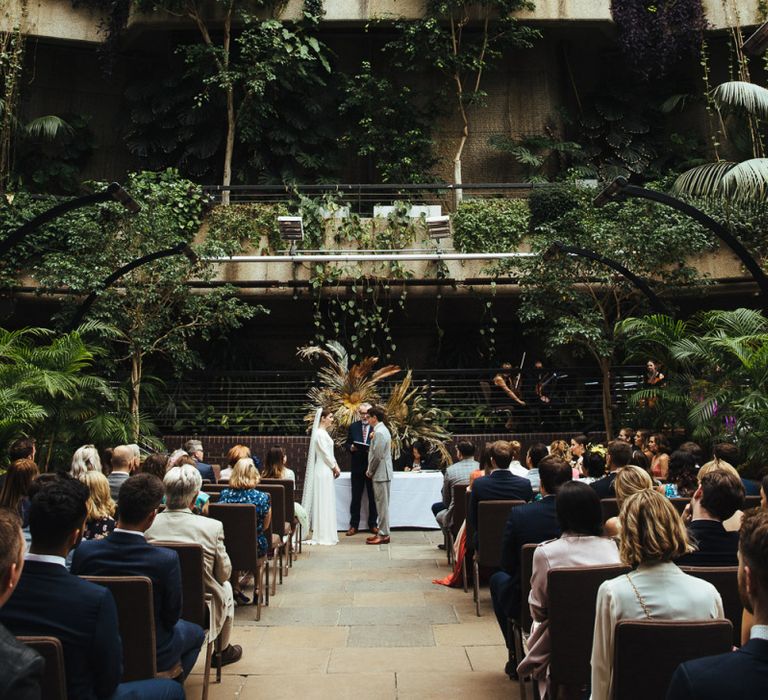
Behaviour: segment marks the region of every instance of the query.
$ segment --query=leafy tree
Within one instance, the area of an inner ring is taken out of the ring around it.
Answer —
[[[717,311],[701,312],[688,321],[675,320],[665,315],[655,315],[638,318],[628,318],[618,325],[617,332],[624,338],[634,357],[643,352],[661,359],[669,370],[667,386],[643,390],[636,395],[637,400],[655,399],[661,408],[666,404],[683,409],[692,437],[706,444],[718,441],[733,441],[739,445],[750,469],[762,469],[768,460],[768,322],[760,312],[743,308],[732,311]]]
[[[660,291],[696,281],[695,271],[684,263],[689,256],[712,247],[711,238],[705,230],[685,217],[669,209],[637,200],[630,200],[621,205],[613,203],[599,209],[591,204],[595,190],[567,185],[572,206],[559,206],[551,219],[546,220],[533,200],[531,208],[536,210],[538,225],[531,238],[531,250],[541,255],[517,263],[522,294],[519,317],[551,349],[568,347],[591,358],[600,368],[602,379],[602,405],[605,429],[610,438],[613,428],[613,415],[610,369],[617,359],[618,341],[613,328],[617,322],[644,309],[646,302],[633,284],[607,267],[583,257],[560,255],[553,257],[544,254],[554,241],[593,250],[622,264],[635,274],[649,281]]]
[[[137,6],[144,10],[160,10],[191,20],[200,33],[201,43],[181,48],[188,66],[201,76],[201,89],[196,101],[201,104],[215,92],[223,93],[226,112],[226,132],[222,171],[222,185],[227,186],[232,182],[234,152],[238,134],[247,113],[250,120],[259,119],[266,125],[266,120],[275,117],[273,106],[265,99],[269,86],[277,81],[307,79],[316,74],[317,65],[329,72],[325,49],[309,31],[320,18],[305,12],[306,25],[287,25],[275,19],[260,20],[253,10],[271,9],[273,4],[264,0],[215,0],[224,15],[220,18],[210,12],[211,3],[204,0],[137,0]],[[222,202],[229,203],[229,197],[225,191]]]
[[[474,2],[463,0],[426,0],[424,15],[420,20],[403,20],[396,22],[397,36],[384,47],[396,67],[405,71],[423,71],[425,67],[438,72],[444,79],[443,91],[450,93],[460,120],[460,131],[453,159],[455,184],[462,184],[462,156],[464,147],[470,134],[472,109],[483,105],[486,95],[483,89],[484,79],[487,72],[500,64],[506,50],[530,47],[540,32],[520,23],[513,15],[516,11],[533,8],[533,3],[528,0],[481,0]]]

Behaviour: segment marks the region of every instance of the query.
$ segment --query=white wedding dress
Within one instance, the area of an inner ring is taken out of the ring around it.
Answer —
[[[335,490],[333,470],[336,466],[333,441],[326,430],[318,428],[315,433],[313,476],[313,487],[311,499],[311,523],[312,537],[307,544],[328,545],[338,545]]]

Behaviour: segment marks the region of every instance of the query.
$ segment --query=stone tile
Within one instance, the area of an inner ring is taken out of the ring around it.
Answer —
[[[291,579],[289,584],[284,584],[283,588],[279,590],[275,598],[279,597],[282,590],[290,591],[292,593],[333,593],[339,590],[341,575],[337,572],[336,579],[315,579],[309,571],[306,576],[299,576]]]
[[[438,672],[471,671],[469,661],[463,649],[456,648],[414,647],[409,648],[374,647],[361,649],[350,648],[332,650],[328,670],[329,674],[347,671],[351,668],[359,668],[371,672],[419,672],[425,669]],[[439,685],[444,699],[448,684],[442,683]],[[452,687],[450,695],[454,695]]]
[[[435,647],[435,642],[431,625],[360,625],[351,627],[347,647]]]
[[[504,644],[493,646],[471,646],[465,647],[473,671],[497,673],[502,672],[508,660],[508,650]]]
[[[325,674],[332,649],[291,647],[262,645],[254,649],[244,650],[243,657],[239,662],[223,667],[222,675],[266,675],[273,674],[278,671],[290,669],[294,673],[299,676],[306,674]]]
[[[444,556],[441,556],[441,552],[431,545],[428,544],[421,546],[412,545],[408,546],[397,546],[391,545],[390,550],[390,555],[392,559],[401,559],[414,560],[418,559],[431,560],[437,560],[441,559],[445,561]]]
[[[304,676],[298,674],[276,675],[266,675],[248,678],[238,700],[262,700],[266,698],[273,700],[326,700],[330,698],[337,700],[393,700],[397,695],[394,672],[378,673],[364,672],[360,673],[341,673],[310,675]]]
[[[405,670],[397,672],[397,700],[444,700],[448,693],[452,697],[481,698],[485,700],[519,700],[519,685],[511,681],[502,673],[488,673],[480,672],[464,673],[452,671],[444,672],[412,672]]]
[[[448,624],[457,622],[457,617],[452,607],[447,605],[432,605],[420,607],[342,607],[338,624],[343,625],[425,624]]]
[[[279,608],[272,605],[268,608],[262,608],[261,622],[257,622],[251,617],[238,617],[237,624],[249,624],[263,626],[284,626],[288,625],[311,626],[326,626],[339,624],[339,608],[316,608],[312,607],[294,608]]]
[[[236,700],[242,697],[241,692],[247,682],[247,677],[236,675],[223,675],[220,683],[215,683],[215,669],[212,669],[209,685],[209,700]],[[203,674],[194,672],[185,680],[184,687],[186,698],[198,698],[202,696],[203,680]]]
[[[273,627],[263,628],[264,633],[261,642],[262,646],[289,648],[299,647],[310,648],[322,648],[327,649],[346,646],[350,628],[337,626],[292,626],[288,627]]]
[[[424,582],[412,576],[402,580],[399,576],[396,580],[383,579],[379,576],[378,578],[365,580],[346,581],[344,585],[346,591],[356,593],[369,593],[373,594],[377,593],[404,592],[422,592],[422,595],[426,595],[432,588],[434,584]]]
[[[295,592],[291,589],[282,592],[279,596],[272,599],[278,608],[298,607],[310,607],[314,606],[321,607],[339,607],[343,605],[354,605],[354,594],[340,591],[318,593],[302,592]]]
[[[435,640],[438,646],[454,647],[477,646],[491,646],[498,645],[504,641],[497,622],[494,617],[490,622],[471,623],[452,625],[433,625]]]
[[[424,593],[417,591],[410,591],[404,588],[404,590],[393,592],[378,591],[374,592],[355,592],[353,595],[353,607],[376,607],[417,606],[425,606]]]

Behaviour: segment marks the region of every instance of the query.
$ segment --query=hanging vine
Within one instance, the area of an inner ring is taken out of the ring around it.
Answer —
[[[14,135],[16,131],[17,109],[19,102],[21,81],[24,59],[24,38],[21,29],[27,14],[27,1],[23,0],[20,6],[20,12],[16,26],[10,32],[0,32],[0,195],[6,192],[13,166],[14,146]]]

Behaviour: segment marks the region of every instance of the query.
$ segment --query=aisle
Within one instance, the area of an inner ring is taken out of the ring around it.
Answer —
[[[244,653],[242,661],[224,669],[221,685],[211,683],[210,700],[238,698],[242,700],[328,698],[352,700],[438,698],[470,696],[482,698],[518,698],[517,686],[502,673],[507,656],[491,607],[487,588],[482,589],[483,617],[476,617],[470,593],[431,584],[431,580],[447,573],[446,559],[436,547],[441,533],[430,531],[394,531],[391,545],[380,547],[365,546],[365,532],[350,538],[342,536],[339,546],[306,548],[258,623],[254,621],[255,609],[238,608],[233,642],[243,645]],[[194,673],[187,683],[187,697],[194,700],[200,697],[201,676]]]

